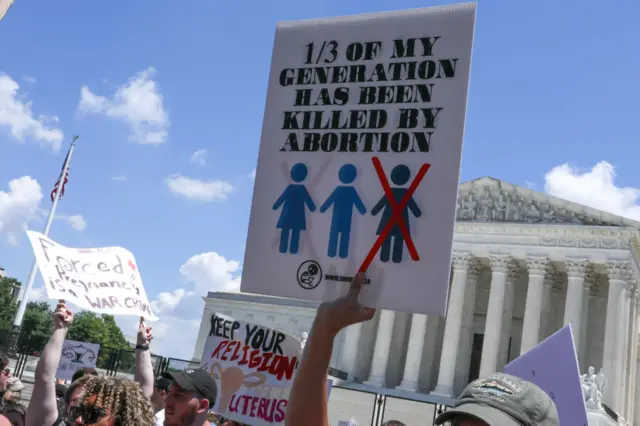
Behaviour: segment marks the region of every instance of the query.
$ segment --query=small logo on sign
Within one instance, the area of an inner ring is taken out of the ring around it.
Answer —
[[[300,286],[305,289],[310,290],[316,288],[320,283],[323,277],[322,270],[319,264],[315,261],[311,260],[307,260],[300,265],[297,272],[297,280]]]

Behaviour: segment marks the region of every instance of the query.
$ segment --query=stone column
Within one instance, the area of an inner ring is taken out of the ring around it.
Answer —
[[[358,323],[347,327],[344,331],[344,338],[338,361],[339,369],[345,372],[349,375],[349,379],[353,379],[357,371],[358,349],[362,328],[362,323]]]
[[[540,333],[538,338],[538,342],[543,340],[550,335],[550,331],[551,315],[551,300],[553,284],[553,280],[558,274],[550,270],[549,273],[543,282],[542,310],[540,325]]]
[[[580,348],[581,324],[584,290],[584,279],[588,263],[587,259],[567,259],[565,263],[567,274],[567,291],[565,304],[564,321],[564,325],[571,324],[576,352],[580,354]]]
[[[477,285],[482,268],[479,262],[473,262],[470,266],[467,275],[467,282],[465,296],[465,301],[463,313],[462,328],[459,347],[459,352],[454,381],[454,392],[456,395],[469,383],[469,371],[472,348],[474,329],[474,323]]]
[[[512,329],[513,311],[515,299],[515,284],[520,275],[521,271],[520,269],[515,267],[509,269],[506,276],[505,285],[505,296],[502,327],[500,337],[500,343],[497,367],[497,371],[502,371],[504,367],[508,362],[509,355],[510,341],[512,333]]]
[[[580,371],[585,371],[588,367],[588,355],[590,350],[589,329],[589,315],[590,305],[592,298],[592,288],[596,281],[596,276],[592,268],[587,268],[584,281],[583,292],[583,304],[581,318],[580,340],[581,344],[581,349],[577,351],[579,361]]]
[[[530,256],[527,258],[528,280],[528,285],[525,308],[520,354],[524,354],[536,346],[539,341],[543,298],[544,294],[544,280],[550,265],[548,258],[544,257],[536,257]]]
[[[631,308],[629,335],[629,348],[627,366],[628,373],[627,396],[627,400],[626,404],[627,408],[627,414],[624,416],[631,421],[634,417],[635,413],[636,385],[636,374],[638,351],[638,289],[637,282],[633,281],[632,284],[632,291],[633,291],[630,308]]]
[[[211,327],[210,323],[213,312],[210,308],[208,308],[205,303],[205,307],[202,316],[198,334],[196,344],[193,355],[193,359],[201,360],[205,346],[207,338],[210,332]]]
[[[485,322],[485,327],[480,369],[479,374],[480,377],[487,377],[496,372],[498,359],[501,333],[506,285],[506,275],[508,271],[512,266],[512,260],[509,255],[499,254],[490,256],[492,275],[488,306]]]
[[[608,380],[608,384],[604,390],[604,402],[610,407],[615,410],[619,410],[622,398],[620,389],[619,388],[620,382],[617,374],[618,358],[621,343],[619,326],[620,305],[624,290],[626,286],[626,280],[629,276],[630,266],[628,262],[624,261],[611,261],[607,263],[607,273],[609,280],[609,285],[605,326],[605,339],[603,351],[603,371]]]
[[[383,387],[385,383],[385,377],[389,356],[395,312],[388,310],[382,310],[380,315],[377,332],[371,369],[369,378],[365,384],[378,387]]]
[[[619,351],[617,355],[617,361],[616,365],[617,369],[618,385],[620,396],[620,402],[616,409],[624,416],[626,412],[626,404],[627,400],[626,395],[628,376],[627,364],[628,360],[629,338],[630,314],[631,316],[630,308],[632,293],[629,283],[627,282],[620,299],[618,323],[620,332],[618,336],[619,340]]]
[[[427,327],[428,317],[422,314],[413,314],[411,323],[409,340],[407,350],[404,368],[403,378],[401,384],[396,388],[412,392],[417,392],[418,388],[419,375],[424,345],[425,336]]]
[[[459,253],[453,255],[453,277],[448,304],[448,308],[446,319],[437,385],[432,393],[449,397],[453,395],[453,390],[456,362],[460,340],[465,294],[469,264],[474,261],[471,255],[467,253]]]

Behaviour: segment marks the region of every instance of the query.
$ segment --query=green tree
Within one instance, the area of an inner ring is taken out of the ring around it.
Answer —
[[[14,278],[4,277],[0,279],[0,330],[7,330],[11,329],[17,310],[17,304],[13,296],[15,291],[22,286],[21,282]]]
[[[51,334],[52,326],[52,316],[53,312],[50,306],[47,302],[28,302],[22,324],[20,338],[21,345],[27,344],[29,351],[39,351],[43,349],[46,342]]]
[[[127,368],[131,362],[129,354],[121,350],[126,350],[130,349],[127,341],[121,330],[117,325],[113,316],[105,314],[100,315],[86,310],[75,315],[74,322],[70,325],[67,339],[90,343],[95,343],[100,345],[100,352],[97,362],[97,366],[101,368],[108,368],[114,360],[114,357],[120,349],[120,364],[125,363]]]

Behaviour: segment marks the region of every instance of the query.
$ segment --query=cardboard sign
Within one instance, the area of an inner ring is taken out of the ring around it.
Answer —
[[[281,23],[277,24],[242,279],[242,291],[315,301],[328,300],[345,293],[352,276],[359,270],[367,271],[369,280],[360,300],[369,307],[444,316],[446,305],[475,17],[475,3],[337,18]]]
[[[534,383],[547,393],[555,403],[558,413],[561,426],[588,426],[586,407],[582,391],[579,368],[570,323],[526,353],[505,366],[504,372]]]
[[[202,356],[203,366],[217,382],[219,394],[212,411],[233,420],[254,426],[283,424],[287,408],[290,390],[301,353],[301,342],[292,336],[260,325],[237,320],[236,319],[216,313],[211,318],[211,325]]]
[[[100,348],[100,344],[81,342],[70,340],[65,340],[63,346],[60,360],[56,374],[57,379],[71,380],[74,373],[79,370],[85,368],[95,368]]]
[[[141,316],[148,320],[157,320],[150,307],[133,254],[125,249],[118,247],[83,249],[68,248],[37,232],[27,231],[44,284],[49,299],[63,299],[89,311],[117,315],[130,315]]]

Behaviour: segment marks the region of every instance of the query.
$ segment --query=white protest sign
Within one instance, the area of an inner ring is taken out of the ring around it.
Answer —
[[[301,353],[301,342],[290,335],[266,327],[241,321],[217,313],[211,316],[211,327],[201,359],[204,367],[217,382],[219,394],[212,411],[230,419],[255,426],[283,424],[287,408],[290,389]]]
[[[81,342],[70,340],[65,340],[63,346],[60,360],[56,374],[57,379],[71,380],[74,373],[79,370],[85,368],[95,368],[100,348],[100,344]]]
[[[330,300],[343,293],[357,270],[366,270],[368,279],[361,300],[366,306],[434,315],[445,315],[447,297],[475,16],[475,3],[337,18],[281,23],[277,24],[242,279],[242,291],[315,301]]]
[[[148,320],[157,320],[151,309],[133,254],[124,248],[116,247],[85,249],[68,248],[37,232],[27,231],[40,272],[43,278],[47,295],[51,299],[64,299],[84,309],[99,313],[105,313],[115,315],[130,315],[141,316]]]

